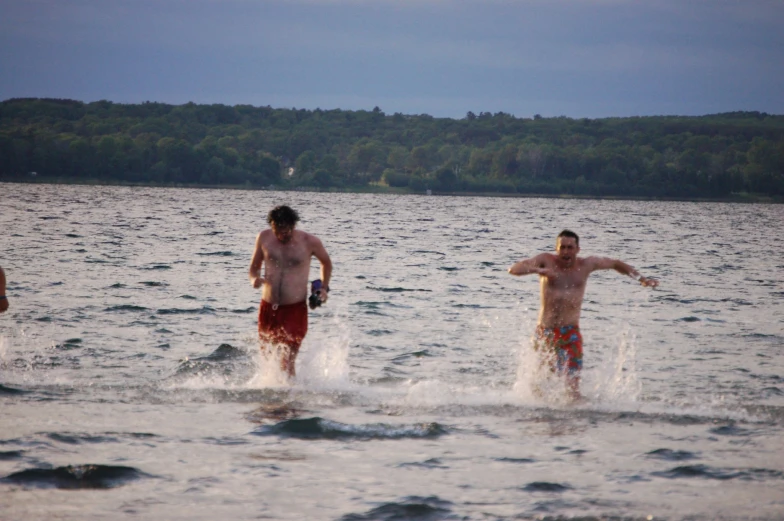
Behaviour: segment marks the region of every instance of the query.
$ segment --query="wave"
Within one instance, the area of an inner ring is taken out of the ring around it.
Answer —
[[[390,292],[398,293],[405,292],[432,292],[432,290],[426,289],[415,288],[393,287],[382,287],[366,286],[366,289],[375,290],[373,291]]]
[[[205,356],[185,359],[180,362],[175,371],[174,382],[193,381],[200,383],[208,383],[211,388],[218,386],[219,390],[223,386],[240,384],[251,379],[257,368],[253,360],[245,350],[223,343],[211,353]],[[232,399],[233,395],[231,393],[224,398]]]
[[[13,450],[11,451],[0,451],[0,461],[5,461],[17,459],[21,459],[23,456],[25,451],[17,450]]]
[[[399,361],[408,359],[413,357],[414,358],[430,357],[434,356],[427,351],[429,350],[422,350],[414,352],[406,353],[396,356],[390,360],[394,363]]]
[[[501,458],[496,458],[495,461],[509,463],[516,463],[514,464],[523,463],[532,463],[536,461],[536,460],[528,458],[516,458],[505,457]]]
[[[422,462],[401,463],[396,467],[403,468],[409,467],[420,468],[431,468],[446,469],[450,467],[444,465],[442,461],[438,458],[431,458]]]
[[[27,392],[23,390],[10,387],[0,384],[0,395],[14,395],[23,394]]]
[[[156,311],[157,314],[162,315],[194,314],[215,314],[215,310],[208,306],[204,306],[200,308],[187,309],[179,308],[170,308],[160,309]]]
[[[13,473],[2,479],[6,482],[44,488],[73,489],[105,489],[114,488],[130,481],[149,476],[134,467],[87,464],[83,465],[72,465],[50,469],[42,468],[33,468]]]
[[[232,256],[236,255],[233,252],[229,251],[217,251],[219,252],[198,253],[197,254],[197,255],[204,256]]]
[[[755,481],[771,479],[780,479],[784,478],[784,472],[776,470],[753,468],[742,469],[713,467],[705,465],[700,464],[696,465],[679,466],[669,470],[650,473],[655,476],[672,479],[687,478],[696,478],[718,480],[726,480],[739,479],[745,481]]]
[[[221,344],[218,348],[207,356],[192,358],[187,358],[180,362],[176,370],[176,376],[198,376],[203,377],[218,374],[224,376],[228,376],[234,373],[235,365],[225,363],[232,361],[246,359],[249,366],[251,363],[245,352],[228,344]]]
[[[694,459],[698,457],[695,453],[689,451],[665,449],[663,448],[651,451],[645,454],[647,458],[664,460],[669,461],[682,461]]]
[[[709,429],[709,432],[713,434],[725,436],[747,436],[752,435],[753,431],[739,427],[733,424],[730,424]]]
[[[73,445],[77,445],[83,443],[105,443],[118,442],[119,440],[113,436],[108,436],[81,434],[50,433],[46,436],[54,441]]]
[[[441,499],[435,496],[426,497],[414,496],[409,496],[398,502],[390,502],[382,504],[362,514],[348,514],[341,517],[339,521],[387,521],[411,519],[417,519],[431,521],[436,521],[455,518],[451,509],[452,503]]]
[[[106,312],[113,312],[132,311],[136,312],[137,311],[148,311],[149,309],[145,307],[141,306],[131,305],[118,305],[112,306],[103,310]]]
[[[206,356],[190,359],[191,362],[207,361],[216,362],[229,360],[248,356],[244,351],[229,344],[224,343],[220,345],[213,352]]]
[[[399,425],[395,426],[381,423],[358,425],[350,425],[318,417],[286,420],[270,426],[264,426],[253,433],[262,436],[276,436],[306,439],[359,439],[366,440],[416,438],[434,438],[442,436],[448,432],[446,428],[436,422],[410,425]]]
[[[571,486],[564,484],[548,482],[531,482],[520,489],[529,492],[564,492],[573,488]]]

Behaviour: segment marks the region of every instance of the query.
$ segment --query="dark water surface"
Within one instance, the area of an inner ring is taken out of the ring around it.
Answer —
[[[779,243],[784,231],[784,207],[775,205],[403,196],[0,184],[0,263],[8,272],[11,309],[0,317],[0,519],[159,519],[163,520],[266,519],[392,520],[397,519],[784,519],[784,259]],[[261,356],[254,336],[259,293],[246,282],[251,250],[269,207],[288,202],[302,213],[301,227],[322,237],[335,265],[329,304],[312,312],[295,383],[289,386]],[[564,227],[581,234],[582,255],[617,256],[663,282],[655,292],[611,271],[591,276],[581,321],[585,339],[584,404],[566,404],[558,383],[538,378],[530,347],[538,303],[538,280],[508,276],[505,269],[514,261],[554,247],[554,236]],[[531,392],[535,381],[546,392],[542,398]]]

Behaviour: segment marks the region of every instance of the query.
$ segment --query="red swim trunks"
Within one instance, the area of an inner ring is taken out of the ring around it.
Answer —
[[[570,376],[577,376],[582,367],[583,347],[583,340],[578,326],[569,326],[551,328],[537,327],[536,336],[534,347],[537,351],[541,350],[555,355],[551,362],[551,367],[555,372],[566,373]]]
[[[294,354],[298,351],[307,332],[308,324],[308,310],[306,301],[294,304],[273,306],[274,305],[262,300],[260,306],[258,320],[259,337],[262,342],[276,344],[283,344],[289,347]]]

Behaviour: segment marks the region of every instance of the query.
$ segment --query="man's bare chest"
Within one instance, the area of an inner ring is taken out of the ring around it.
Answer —
[[[577,269],[578,270],[569,270],[557,271],[556,276],[548,278],[548,285],[552,290],[563,291],[572,291],[581,292],[585,287],[587,279],[587,275],[581,270]]]
[[[265,248],[265,260],[269,266],[281,269],[293,269],[305,264],[309,259],[305,249],[302,245],[287,245],[283,247],[271,247]]]

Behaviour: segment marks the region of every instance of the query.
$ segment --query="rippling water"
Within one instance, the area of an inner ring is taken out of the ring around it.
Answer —
[[[0,184],[0,263],[8,273],[11,310],[0,317],[0,518],[4,520],[58,519],[429,519],[784,519],[784,264],[779,243],[784,230],[784,207],[775,205],[370,195]],[[329,304],[312,312],[295,383],[288,386],[259,353],[254,332],[259,293],[248,284],[246,275],[254,240],[269,208],[282,202],[301,210],[302,228],[323,238],[335,265]],[[617,256],[663,282],[651,292],[612,271],[591,276],[581,321],[585,339],[584,404],[567,405],[553,381],[545,398],[534,397],[530,342],[538,305],[538,280],[508,276],[505,269],[514,261],[554,247],[554,236],[564,227],[581,234],[582,255]]]

